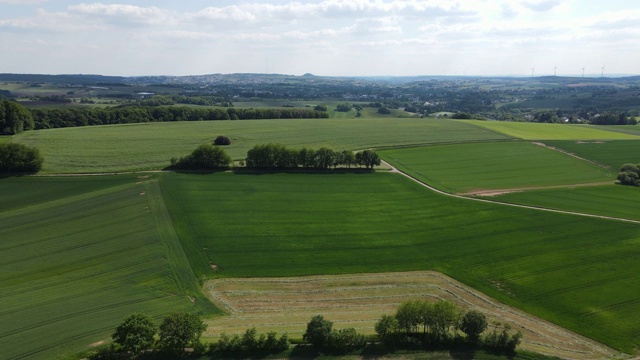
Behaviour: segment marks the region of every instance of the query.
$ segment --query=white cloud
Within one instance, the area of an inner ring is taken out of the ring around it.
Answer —
[[[175,17],[169,11],[154,7],[143,7],[130,5],[92,3],[94,4],[81,4],[69,6],[67,11],[71,14],[75,14],[84,16],[88,18],[97,18],[118,24],[155,25],[168,25],[175,24]]]

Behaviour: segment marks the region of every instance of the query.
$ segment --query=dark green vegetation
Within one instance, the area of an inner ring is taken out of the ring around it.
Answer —
[[[76,127],[94,125],[104,125],[161,122],[219,120],[242,120],[265,119],[299,119],[308,118],[313,119],[328,118],[327,113],[304,109],[243,109],[229,108],[225,109],[215,108],[171,107],[155,107],[125,106],[123,107],[97,108],[68,108],[64,109],[52,108],[39,108],[31,110],[32,122],[32,128],[41,129]]]
[[[40,170],[44,160],[40,154],[39,150],[25,145],[13,143],[0,143],[0,173],[36,173]]]
[[[527,142],[499,142],[497,143],[478,143],[447,145],[438,145],[415,148],[388,150],[380,152],[381,156],[413,176],[441,189],[452,192],[465,192],[494,189],[503,189],[585,183],[609,181],[614,182],[614,173],[561,153]]]
[[[179,159],[173,158],[171,160],[171,168],[175,169],[192,170],[215,170],[228,168],[232,163],[231,157],[220,147],[207,144],[204,144],[199,146],[190,154]]]
[[[623,185],[640,186],[640,168],[635,164],[626,164],[621,167],[617,177],[618,182]]]
[[[353,174],[329,175],[277,174],[245,175],[221,173],[208,175],[163,174],[161,184],[173,221],[195,273],[199,278],[259,276],[284,276],[435,269],[454,277],[492,296],[622,350],[631,352],[637,344],[636,334],[639,328],[632,314],[640,312],[637,281],[640,229],[638,225],[480,203],[438,195],[394,174]]]
[[[16,137],[11,141],[37,147],[46,160],[42,171],[46,173],[95,173],[102,172],[161,169],[167,166],[167,161],[173,157],[188,153],[201,144],[210,144],[213,134],[225,134],[234,141],[224,149],[233,159],[244,159],[248,150],[255,145],[273,142],[296,148],[308,147],[317,148],[324,147],[336,149],[364,149],[374,147],[387,147],[434,143],[507,139],[504,135],[466,124],[447,120],[428,119],[294,119],[287,120],[227,121],[138,124],[60,129],[26,132]]]
[[[34,122],[31,115],[28,110],[16,102],[8,100],[2,100],[0,103],[0,135],[14,135],[22,132],[25,130],[29,130],[34,128]]]
[[[494,324],[492,331],[481,337],[488,325],[484,314],[474,310],[464,313],[455,303],[444,300],[412,300],[399,305],[394,315],[383,315],[375,324],[376,333],[381,341],[392,348],[413,348],[417,345],[434,348],[458,348],[465,344],[471,347],[482,348],[499,353],[514,354],[523,337],[521,332],[512,333],[509,325]],[[467,336],[463,337],[459,331],[463,332]]]
[[[366,150],[355,153],[345,150],[338,152],[325,147],[316,150],[304,148],[300,149],[291,149],[279,144],[271,144],[257,145],[247,152],[246,163],[247,167],[253,169],[264,169],[268,170],[279,169],[306,169],[325,170],[331,167],[335,168],[339,166],[349,168],[353,165],[363,166],[368,169],[373,169],[373,167],[381,164],[381,160],[375,151],[371,150]]]
[[[177,310],[217,312],[200,293],[198,285],[171,225],[156,180],[138,179],[134,175],[92,178],[0,178],[0,224],[0,309],[0,345],[3,359],[48,359],[61,357],[85,348],[90,344],[108,337],[124,315],[141,310],[155,317]]]

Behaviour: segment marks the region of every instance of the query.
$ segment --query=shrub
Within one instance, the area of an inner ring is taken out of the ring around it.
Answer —
[[[378,108],[377,112],[380,114],[390,114],[391,112],[387,107],[383,106],[379,108]]]
[[[227,168],[232,162],[231,157],[222,149],[219,147],[206,144],[198,146],[190,155],[179,159],[173,158],[171,160],[171,166],[177,169],[206,170],[211,170]]]
[[[622,184],[625,185],[640,186],[640,166],[632,164],[626,164],[621,167],[620,171],[617,176],[617,180]]]
[[[13,143],[9,143],[5,144],[0,144],[0,173],[37,173],[41,168],[44,160],[37,148],[29,147],[25,145]]]
[[[316,105],[314,108],[315,111],[321,111],[326,112],[328,109],[326,105]]]
[[[220,135],[221,136],[216,137],[216,138],[214,141],[214,145],[222,146],[229,145],[231,144],[231,140],[229,137]]]

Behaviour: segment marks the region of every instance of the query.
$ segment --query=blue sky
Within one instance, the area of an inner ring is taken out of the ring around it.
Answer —
[[[263,73],[334,75],[530,75],[534,67],[534,75],[581,75],[583,66],[587,75],[599,75],[605,65],[605,74],[640,74],[640,3],[636,0],[479,0],[475,1],[415,0],[233,1],[149,1],[96,2],[41,0],[0,0],[0,72],[61,74],[72,73],[115,75],[179,75],[246,72]]]

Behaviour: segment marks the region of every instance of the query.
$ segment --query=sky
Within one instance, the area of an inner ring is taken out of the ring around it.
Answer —
[[[619,74],[640,75],[640,1],[636,0],[349,0],[292,1],[284,0],[217,1],[187,0],[91,2],[64,0],[0,0],[0,73],[138,75],[196,75],[220,73],[272,73],[298,75],[308,73],[324,76],[406,76],[425,75],[510,76],[579,75],[594,76]]]

